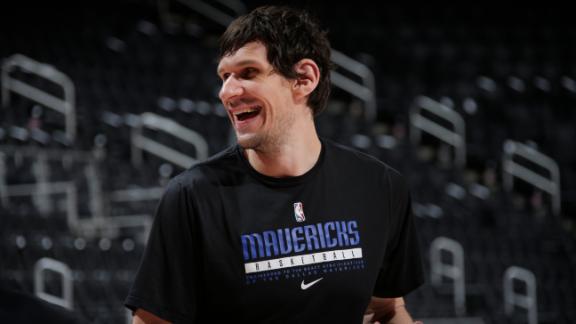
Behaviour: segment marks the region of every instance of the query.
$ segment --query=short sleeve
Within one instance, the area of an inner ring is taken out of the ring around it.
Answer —
[[[197,246],[194,235],[194,212],[190,189],[178,182],[176,177],[169,184],[157,208],[154,221],[145,251],[132,287],[125,301],[125,305],[133,311],[140,308],[152,313],[161,318],[175,323],[184,322],[188,323],[193,322],[198,306],[198,263]]]
[[[388,177],[389,191],[391,195],[390,210],[392,230],[386,252],[376,283],[374,290],[373,295],[377,297],[389,298],[402,297],[424,283],[424,274],[419,242],[415,226],[412,212],[410,195],[407,186],[401,176],[393,170],[389,170]]]

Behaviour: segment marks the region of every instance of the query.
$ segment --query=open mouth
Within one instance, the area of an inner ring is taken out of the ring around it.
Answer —
[[[260,112],[262,107],[258,106],[254,106],[254,107],[247,108],[236,112],[234,112],[234,116],[236,117],[238,121],[245,121],[252,118],[256,117]]]

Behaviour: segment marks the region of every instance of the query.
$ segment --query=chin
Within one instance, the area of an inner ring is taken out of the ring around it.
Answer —
[[[261,141],[259,137],[254,135],[247,135],[239,136],[237,133],[237,143],[244,149],[255,149],[259,147],[261,143]]]

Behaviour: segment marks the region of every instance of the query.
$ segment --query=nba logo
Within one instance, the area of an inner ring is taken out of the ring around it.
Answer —
[[[294,212],[295,220],[298,222],[303,222],[305,221],[305,217],[303,209],[303,204],[300,202],[296,202],[298,203],[294,203]]]

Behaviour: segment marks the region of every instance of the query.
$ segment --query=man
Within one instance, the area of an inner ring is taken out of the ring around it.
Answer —
[[[144,257],[126,305],[135,311],[134,323],[193,323],[224,322],[247,323],[358,323],[379,320],[395,323],[413,323],[401,297],[423,283],[421,262],[411,215],[408,190],[397,172],[374,158],[319,138],[314,127],[314,116],[325,107],[330,89],[330,47],[325,35],[306,13],[280,7],[261,7],[233,22],[222,36],[220,59],[217,72],[222,80],[220,96],[237,136],[238,144],[180,174],[170,182],[160,203]]]

